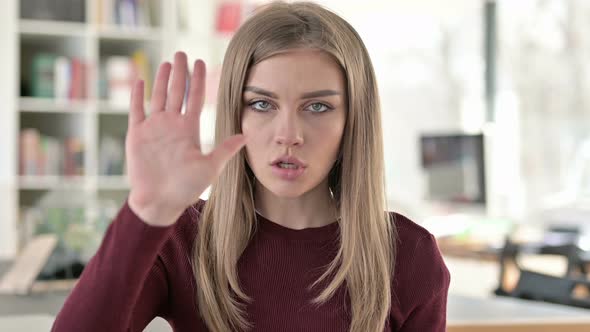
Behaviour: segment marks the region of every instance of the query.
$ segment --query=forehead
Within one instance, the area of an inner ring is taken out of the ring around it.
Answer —
[[[343,90],[345,81],[344,73],[339,64],[335,61],[333,57],[321,50],[302,48],[304,49],[294,49],[283,51],[268,58],[251,67],[245,84],[273,90],[288,88],[294,90],[327,89],[327,88]]]

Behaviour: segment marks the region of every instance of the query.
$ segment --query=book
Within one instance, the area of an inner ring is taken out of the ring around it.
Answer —
[[[61,174],[62,164],[61,152],[62,148],[60,143],[58,139],[52,137],[46,136],[42,136],[40,142],[40,148],[41,152],[40,157],[40,167],[41,174],[49,175],[52,174]]]
[[[31,88],[26,89],[26,82],[23,82],[24,86],[24,91],[28,90],[31,97],[46,98],[53,98],[57,100],[80,99],[86,98],[87,82],[87,64],[80,58],[76,57],[70,58],[66,56],[47,53],[38,53],[32,57],[29,83]]]
[[[24,175],[39,175],[41,172],[38,161],[41,153],[40,148],[40,142],[41,140],[39,131],[36,129],[27,128],[22,130],[20,134],[19,145],[20,154],[19,155],[19,174]]]
[[[110,25],[114,23],[113,19],[114,13],[114,5],[112,0],[98,0],[97,9],[97,13],[96,22],[101,25]]]
[[[25,128],[20,132],[19,149],[19,174],[26,176],[63,175],[69,176],[76,175],[82,175],[84,167],[84,151],[81,139],[76,137],[68,137],[64,139],[43,135],[35,128]]]
[[[158,20],[156,16],[160,13],[154,7],[162,2],[158,0],[97,0],[98,2],[95,20],[100,25],[116,25],[126,27],[144,27],[155,26]]]
[[[155,26],[155,17],[156,11],[154,7],[155,4],[153,0],[137,0],[137,25],[146,27]]]
[[[82,141],[76,137],[67,137],[64,143],[64,175],[69,176],[74,176],[83,175],[84,153]]]
[[[114,107],[127,107],[130,99],[135,69],[130,58],[126,56],[110,56],[106,59],[105,68],[107,91],[107,96],[109,104]]]
[[[55,89],[54,85],[55,81],[55,67],[56,55],[48,53],[39,53],[33,56],[31,64],[31,75],[30,79],[31,85],[31,96],[43,98],[53,98]]]
[[[69,82],[70,84],[68,88],[68,97],[71,99],[85,99],[87,95],[86,91],[87,89],[87,66],[80,58],[74,57],[71,61],[70,68],[71,66],[70,74],[71,76]]]
[[[54,90],[53,94],[56,99],[65,99],[69,98],[69,92],[71,83],[72,75],[72,69],[71,62],[66,57],[62,56],[57,56],[54,62],[54,82],[53,86]]]
[[[137,3],[133,0],[116,0],[116,21],[118,25],[127,26],[137,26]]]
[[[142,50],[138,50],[132,53],[131,59],[134,66],[134,73],[132,78],[132,82],[139,78],[144,80],[144,95],[145,99],[149,99],[151,92],[150,62],[148,57],[146,53]]]

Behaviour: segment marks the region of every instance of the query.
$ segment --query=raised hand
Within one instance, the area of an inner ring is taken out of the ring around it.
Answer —
[[[146,223],[157,226],[167,226],[173,224],[185,209],[197,201],[199,197],[217,178],[227,163],[246,143],[246,138],[242,134],[229,137],[209,154],[202,154],[199,132],[201,111],[204,103],[205,89],[205,63],[199,59],[195,62],[192,76],[190,81],[186,112],[181,113],[186,87],[186,80],[188,71],[187,58],[184,53],[179,52],[175,54],[173,67],[168,61],[161,64],[157,74],[150,103],[150,115],[146,117],[144,111],[144,82],[140,80],[135,85],[132,93],[126,142],[126,156],[131,189],[128,201],[130,208]],[[172,81],[168,92],[168,84],[172,70]]]

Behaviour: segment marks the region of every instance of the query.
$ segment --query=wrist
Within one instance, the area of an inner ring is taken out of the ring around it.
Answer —
[[[143,196],[137,193],[131,192],[128,198],[128,204],[130,208],[142,221],[151,226],[158,226],[162,227],[171,225],[175,223],[182,213],[183,209],[176,208],[169,205],[156,199],[147,199]]]

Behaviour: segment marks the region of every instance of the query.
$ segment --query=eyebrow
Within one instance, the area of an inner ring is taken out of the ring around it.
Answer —
[[[338,91],[326,89],[327,90],[321,90],[309,92],[305,93],[301,95],[301,99],[305,99],[321,97],[336,95],[340,95],[342,94]],[[252,92],[272,98],[278,99],[277,95],[271,92],[257,87],[251,86],[246,86],[243,91],[248,91]]]

